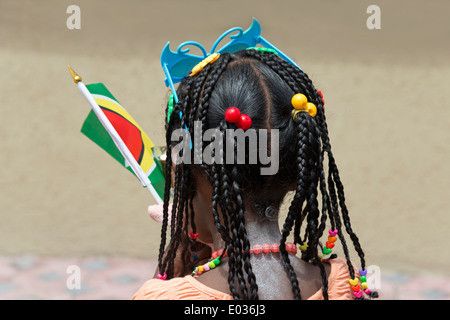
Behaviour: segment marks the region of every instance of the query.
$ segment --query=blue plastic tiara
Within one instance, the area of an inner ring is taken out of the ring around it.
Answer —
[[[300,69],[302,69],[286,55],[261,36],[261,26],[257,20],[253,18],[251,26],[245,31],[239,27],[235,27],[228,30],[219,37],[214,43],[209,54],[202,45],[197,42],[189,41],[183,43],[179,45],[176,52],[171,51],[169,47],[170,42],[168,42],[163,49],[161,56],[161,61],[162,67],[166,76],[165,81],[166,86],[170,87],[174,97],[175,102],[179,102],[174,85],[186,77],[193,67],[210,55],[216,52],[221,53],[227,52],[232,53],[251,47],[254,47],[258,44],[266,48],[275,50],[279,56]],[[189,54],[189,48],[183,48],[188,45],[197,46],[201,51],[203,56]],[[227,43],[217,50],[216,49],[220,42],[228,35],[231,40]],[[236,31],[236,34],[230,34]]]

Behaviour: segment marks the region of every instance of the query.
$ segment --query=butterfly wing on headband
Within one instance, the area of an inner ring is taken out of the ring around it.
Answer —
[[[254,17],[251,26],[245,31],[239,27],[231,28],[221,35],[214,43],[209,53],[207,53],[204,47],[199,43],[192,41],[185,42],[178,46],[176,52],[169,49],[170,42],[167,42],[161,54],[161,62],[163,70],[166,76],[165,81],[166,86],[170,87],[176,103],[178,99],[174,85],[186,77],[193,67],[210,55],[216,52],[221,53],[226,52],[231,53],[251,47],[254,47],[258,44],[266,48],[272,49],[276,51],[280,57],[299,68],[292,60],[269,42],[261,36],[261,26]],[[189,53],[189,48],[183,48],[190,45],[195,46],[199,48],[203,56],[195,55]],[[228,34],[231,40],[216,51],[218,45]]]

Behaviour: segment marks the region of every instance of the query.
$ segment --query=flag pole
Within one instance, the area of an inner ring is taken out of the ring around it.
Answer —
[[[78,88],[87,100],[100,121],[110,135],[113,140],[117,146],[119,150],[128,163],[135,174],[139,179],[145,188],[146,186],[158,204],[164,203],[157,193],[150,181],[148,177],[132,155],[128,148],[119,135],[99,106],[91,94],[82,81],[82,79],[69,65],[68,67],[74,81]]]

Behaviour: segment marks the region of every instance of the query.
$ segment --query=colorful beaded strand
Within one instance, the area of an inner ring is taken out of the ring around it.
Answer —
[[[202,274],[202,273],[213,269],[221,263],[221,259],[227,256],[226,250],[224,253],[224,249],[218,249],[220,250],[213,251],[211,257],[208,262],[202,265],[195,267],[191,275],[194,276]],[[274,244],[254,245],[249,251],[250,254],[254,254],[258,255],[262,253],[268,254],[269,253],[279,253],[279,244],[275,243]],[[287,251],[295,255],[297,251],[295,244],[289,242],[285,244],[286,250]]]
[[[328,240],[325,245],[322,249],[322,252],[318,254],[318,258],[322,261],[325,255],[331,255],[333,249],[337,240],[336,235],[339,231],[337,229],[331,230],[330,228],[329,233]],[[308,246],[305,241],[301,247],[300,245],[300,250],[302,251],[306,251],[308,247]],[[310,260],[313,261],[314,259]]]

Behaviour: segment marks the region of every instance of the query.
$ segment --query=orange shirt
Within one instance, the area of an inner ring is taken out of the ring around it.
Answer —
[[[200,282],[190,275],[185,276],[163,281],[159,279],[152,279],[145,282],[132,298],[134,300],[233,300],[232,296],[209,287]],[[337,258],[328,260],[331,266],[331,270],[328,279],[328,295],[330,300],[350,300],[354,298],[349,282],[350,277],[345,258]],[[319,300],[323,299],[322,288],[307,299],[310,300]]]

